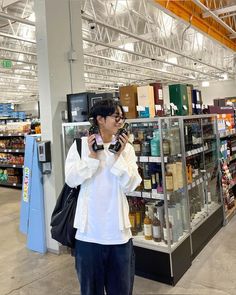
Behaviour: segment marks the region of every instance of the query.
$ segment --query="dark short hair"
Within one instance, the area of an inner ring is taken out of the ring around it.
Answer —
[[[114,114],[118,107],[120,108],[123,116],[125,116],[125,113],[123,108],[120,102],[113,99],[102,99],[104,100],[97,101],[92,107],[90,111],[89,118],[93,118],[94,122],[97,123],[97,119],[96,121],[97,116],[101,116],[105,118],[110,115]]]

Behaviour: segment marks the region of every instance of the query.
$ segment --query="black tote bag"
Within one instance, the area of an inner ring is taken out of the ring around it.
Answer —
[[[73,227],[77,202],[78,197],[80,189],[80,186],[73,188],[70,187],[65,183],[61,192],[58,198],[54,209],[51,218],[51,234],[52,238],[59,242],[63,245],[72,248],[74,248],[75,243],[75,239],[76,229]],[[81,139],[75,139],[76,141],[78,153],[81,155]]]

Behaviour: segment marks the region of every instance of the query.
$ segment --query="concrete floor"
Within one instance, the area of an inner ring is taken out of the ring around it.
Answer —
[[[79,286],[74,269],[74,263],[73,258],[66,254],[58,255],[49,253],[45,255],[38,254],[28,250],[25,246],[26,238],[18,231],[19,219],[20,191],[6,188],[0,188],[0,295],[73,295],[80,294],[79,290]],[[133,295],[162,294],[168,294],[229,295],[236,295],[236,220],[235,216],[228,225],[220,230],[194,261],[191,267],[178,283],[175,287],[170,286],[138,277],[135,278],[135,283]]]

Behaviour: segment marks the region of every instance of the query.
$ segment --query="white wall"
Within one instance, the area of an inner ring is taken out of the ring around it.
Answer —
[[[213,105],[213,100],[218,98],[231,97],[235,96],[236,98],[236,80],[227,80],[223,81],[211,82],[210,83],[209,87],[194,87],[197,89],[201,90],[202,94],[203,104],[208,105],[208,104]]]
[[[26,112],[26,115],[30,115],[31,113],[32,117],[38,117],[38,102],[31,102],[27,103],[19,104],[15,105],[15,111],[22,111]]]

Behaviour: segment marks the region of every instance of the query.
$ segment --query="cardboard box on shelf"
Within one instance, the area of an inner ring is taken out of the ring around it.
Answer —
[[[125,115],[127,119],[130,119],[137,118],[138,115],[137,110],[137,86],[135,85],[132,85],[128,86],[124,86],[119,88],[119,91],[120,101],[125,111]]]
[[[154,91],[153,86],[147,85],[149,86],[141,86],[137,88],[138,98],[138,106],[143,107],[145,107],[149,109],[149,117],[153,118],[154,116],[155,118],[155,110],[154,95]]]

